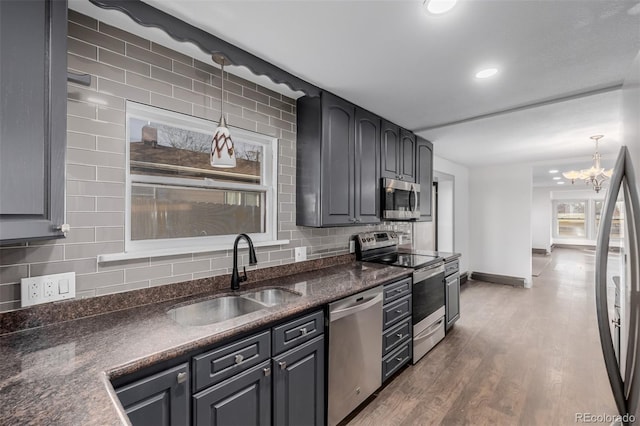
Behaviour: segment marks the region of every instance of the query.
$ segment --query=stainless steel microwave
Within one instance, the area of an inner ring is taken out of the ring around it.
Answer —
[[[386,178],[382,179],[382,218],[388,220],[415,220],[420,218],[420,185],[415,183]]]

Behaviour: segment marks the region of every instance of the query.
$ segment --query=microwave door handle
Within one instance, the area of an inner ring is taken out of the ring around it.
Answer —
[[[412,186],[412,190],[414,194],[414,206],[413,211],[416,212],[418,211],[418,193],[413,184]]]
[[[624,166],[626,151],[624,146],[620,152],[614,168],[614,173],[611,178],[608,192],[604,204],[597,237],[596,256],[595,290],[598,327],[603,355],[608,376],[618,410],[621,415],[628,413],[628,402],[625,396],[624,387],[617,361],[609,324],[607,297],[607,258],[609,250],[610,236],[610,230],[617,197],[621,187],[624,173]]]
[[[409,208],[411,212],[415,211],[414,208],[414,203],[411,202],[411,198],[413,194],[414,196],[414,187],[412,184],[411,187],[409,194]]]

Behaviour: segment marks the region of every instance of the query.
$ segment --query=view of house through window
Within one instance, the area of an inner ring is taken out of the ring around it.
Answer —
[[[127,102],[127,122],[129,161],[129,218],[128,241],[168,240],[201,237],[217,237],[248,233],[266,237],[273,236],[275,225],[275,199],[277,186],[275,180],[275,139],[245,131],[231,129],[238,163],[235,168],[215,168],[210,165],[211,138],[217,123],[144,105]]]
[[[559,237],[567,237],[582,238],[586,237],[586,228],[585,201],[561,201],[556,204],[556,229],[554,234]]]

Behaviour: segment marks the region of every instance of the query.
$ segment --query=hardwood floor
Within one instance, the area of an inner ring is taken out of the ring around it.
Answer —
[[[347,424],[352,425],[428,425],[432,424],[515,425],[559,425],[576,424],[576,413],[590,413],[594,415],[617,414],[607,378],[600,347],[595,314],[593,250],[555,249],[552,255],[552,261],[533,281],[533,288],[526,289],[474,281],[465,284],[461,293],[461,317],[447,337],[419,362],[403,371]]]

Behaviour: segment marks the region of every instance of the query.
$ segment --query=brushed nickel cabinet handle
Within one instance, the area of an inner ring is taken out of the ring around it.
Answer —
[[[284,362],[279,362],[280,369],[283,370],[286,368],[287,364],[287,363],[283,361]]]
[[[267,367],[268,368],[264,368],[263,371],[265,376],[270,376],[271,372],[271,368]]]
[[[303,328],[299,328],[301,329],[299,330],[303,336],[307,334],[307,330],[304,326]]]
[[[401,333],[399,333],[395,335],[399,338],[402,338],[403,336],[403,334]]]
[[[185,372],[181,372],[177,374],[177,383],[180,384],[185,383],[187,379],[187,373]]]
[[[239,354],[235,356],[235,363],[238,364],[242,363],[242,362],[244,359],[244,357],[240,354]]]

